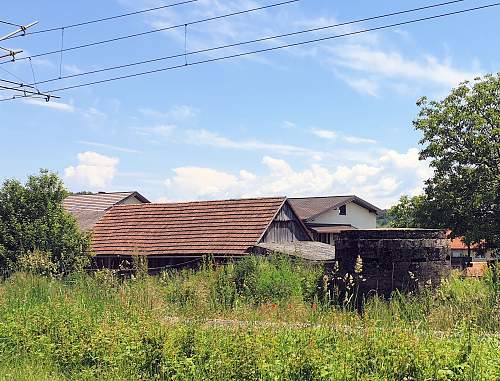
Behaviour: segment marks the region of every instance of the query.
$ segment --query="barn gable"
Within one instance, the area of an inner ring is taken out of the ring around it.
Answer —
[[[306,227],[287,200],[285,200],[262,236],[258,243],[283,243],[301,241],[311,241],[312,238]]]

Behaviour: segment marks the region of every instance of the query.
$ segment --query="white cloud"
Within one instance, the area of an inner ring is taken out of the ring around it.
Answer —
[[[116,171],[119,160],[118,158],[105,156],[92,151],[88,151],[77,154],[78,162],[77,166],[70,166],[65,168],[65,178],[78,184],[90,187],[91,189],[104,188],[108,186],[116,175]]]
[[[343,140],[351,144],[376,144],[377,142],[376,140],[372,139],[359,137],[353,136],[343,136]]]
[[[187,105],[176,105],[165,111],[158,110],[149,108],[142,108],[138,111],[145,116],[156,118],[169,120],[184,121],[195,118],[198,114],[199,110],[191,106]]]
[[[200,130],[187,130],[187,136],[186,143],[210,146],[219,148],[234,149],[247,150],[251,151],[256,150],[261,150],[270,151],[285,155],[295,155],[315,157],[317,159],[326,154],[324,153],[306,148],[292,145],[272,143],[268,143],[256,140],[252,140],[236,141],[207,130],[202,129]]]
[[[67,64],[63,66],[65,72],[64,74],[76,75],[80,74],[84,72],[84,70],[74,64]]]
[[[43,100],[40,100],[28,98],[23,100],[24,103],[36,106],[43,107],[59,111],[68,112],[73,112],[77,109],[71,104],[61,102],[51,101],[47,102]]]
[[[95,142],[87,141],[78,141],[78,143],[90,146],[108,149],[122,152],[131,153],[142,153],[142,151],[137,150],[108,144],[104,143]]]
[[[372,47],[356,44],[346,44],[333,48],[328,49],[333,55],[328,62],[336,67],[344,67],[359,72],[376,76],[380,79],[403,79],[415,82],[420,81],[449,88],[457,85],[464,80],[471,79],[478,75],[478,73],[459,69],[452,66],[449,60],[440,61],[438,58],[431,55],[426,55],[421,60],[407,58],[397,51],[385,51]],[[374,91],[377,85],[374,79],[371,84],[362,80],[357,80],[359,86],[365,86],[368,91],[371,86]],[[353,85],[349,80],[345,80],[348,84]]]
[[[351,144],[375,144],[378,142],[372,139],[360,137],[345,135],[342,133],[331,130],[327,130],[323,129],[314,128],[310,131],[319,138],[330,140],[335,140],[339,137],[344,141]]]
[[[315,163],[298,170],[285,160],[265,155],[262,160],[264,170],[260,175],[241,170],[237,174],[206,167],[182,167],[174,169],[174,176],[166,180],[169,199],[179,198],[185,199],[244,197],[280,195],[293,196],[310,196],[344,194],[355,194],[372,202],[381,207],[388,207],[397,201],[402,194],[414,194],[421,191],[424,182],[431,174],[426,162],[418,161],[418,155],[415,156],[416,149],[411,149],[404,153],[393,151],[387,151],[381,155],[374,165],[359,163],[351,165],[339,165],[332,168]]]
[[[164,138],[169,137],[171,136],[173,132],[176,128],[176,126],[171,124],[162,124],[164,125],[159,125],[148,127],[137,127],[133,128],[137,134],[150,137],[153,136],[159,136]]]
[[[313,134],[317,136],[325,139],[329,139],[331,140],[336,139],[337,135],[338,134],[334,131],[322,129],[314,128],[311,131]]]
[[[369,95],[374,97],[378,96],[379,85],[376,81],[364,78],[346,78],[346,83],[355,90],[360,93]]]
[[[183,198],[187,196],[193,198],[201,198],[206,197],[210,198],[217,197],[228,197],[232,194],[241,192],[246,183],[252,182],[256,177],[248,171],[240,171],[239,175],[235,175],[209,168],[199,167],[180,167],[173,170],[175,174],[172,178],[166,180],[165,184],[170,191],[177,197]]]
[[[380,163],[385,166],[396,170],[403,170],[405,171],[410,170],[420,178],[423,179],[431,178],[433,171],[429,166],[428,161],[419,160],[419,152],[417,148],[411,148],[405,153],[400,153],[394,150],[386,150],[380,159]]]

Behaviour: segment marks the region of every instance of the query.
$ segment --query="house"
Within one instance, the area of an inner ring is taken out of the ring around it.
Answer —
[[[284,197],[263,198],[175,203],[154,203],[131,205],[116,205],[109,209],[95,225],[93,231],[92,247],[96,267],[118,268],[124,260],[129,260],[134,256],[146,256],[150,270],[179,265],[198,260],[204,256],[210,255],[219,260],[241,257],[251,253],[269,252],[279,248],[286,252],[299,255],[303,252],[313,254],[321,249],[320,257],[307,258],[314,260],[334,259],[334,247],[313,241],[311,234],[291,206],[288,199]]]
[[[108,193],[104,192],[100,192],[93,194],[73,194],[67,197],[63,202],[64,209],[73,215],[76,219],[80,228],[87,231],[92,229],[99,219],[104,215],[107,210],[116,205],[124,205],[150,203],[147,199],[139,193],[135,191],[130,192],[112,192]]]
[[[467,245],[463,242],[462,237],[456,237],[452,239],[451,240],[450,244],[451,254],[452,258],[465,257],[474,257],[476,254],[478,250],[478,245],[471,245],[470,249],[470,253],[469,254],[469,249]]]
[[[336,235],[341,231],[357,229],[372,229],[376,228],[376,224],[377,214],[382,210],[359,197],[352,195],[345,196],[310,197],[302,198],[290,198],[289,200],[292,206],[304,223],[312,232],[315,240],[333,245]]]

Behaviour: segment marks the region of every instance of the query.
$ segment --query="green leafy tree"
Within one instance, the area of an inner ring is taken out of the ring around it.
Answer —
[[[432,221],[430,221],[429,208],[426,204],[426,199],[424,195],[410,197],[405,195],[400,198],[398,203],[387,210],[386,214],[387,224],[389,227],[400,228],[431,228],[437,226],[432,226]]]
[[[41,257],[50,262],[48,266],[54,274],[59,274],[63,275],[81,269],[89,263],[90,255],[90,239],[89,235],[80,231],[75,219],[63,209],[62,202],[68,194],[62,182],[57,175],[46,170],[41,170],[39,174],[30,176],[24,186],[17,180],[6,180],[0,190],[0,271],[6,276],[23,264],[23,268],[29,268],[29,263],[30,258],[38,264]]]
[[[428,159],[435,175],[426,182],[426,203],[432,208],[435,223],[442,227],[451,227],[453,236],[463,236],[466,244],[485,242],[490,247],[498,247],[500,230],[500,74],[478,78],[472,82],[466,82],[457,87],[443,101],[430,101],[426,98],[420,99],[417,104],[421,109],[413,126],[424,134],[420,142],[424,147],[420,155],[421,159]]]

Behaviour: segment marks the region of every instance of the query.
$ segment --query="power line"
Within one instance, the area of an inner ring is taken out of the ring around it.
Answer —
[[[480,6],[452,12],[448,12],[437,15],[420,18],[361,30],[342,34],[314,39],[293,43],[246,52],[229,55],[221,57],[215,58],[162,68],[126,75],[90,82],[64,87],[54,89],[49,91],[50,93],[63,91],[83,87],[110,82],[125,79],[171,70],[197,65],[250,55],[267,52],[314,43],[335,39],[343,37],[356,35],[374,31],[386,29],[431,20],[437,19],[484,9],[492,8],[500,5],[500,2]]]
[[[191,3],[197,2],[200,0],[186,0],[180,2],[141,10],[123,14],[91,20],[73,24],[41,30],[25,33],[24,36],[49,32],[56,31],[62,29],[66,29],[78,27],[95,23],[98,23],[111,20],[125,17],[158,10],[163,9],[174,7]],[[4,21],[0,21],[6,24],[10,23]],[[13,36],[12,38],[21,37],[19,36]],[[11,24],[16,26],[16,24]]]
[[[369,21],[390,17],[403,14],[411,13],[427,9],[445,6],[454,3],[466,1],[464,0],[454,0],[427,6],[389,13],[350,21],[313,28],[287,33],[250,40],[242,42],[227,44],[209,48],[192,51],[185,51],[182,53],[150,59],[119,65],[88,71],[40,81],[37,84],[41,84],[84,76],[135,66],[162,61],[175,58],[179,58],[204,53],[212,52],[218,50],[267,41],[287,37],[330,29],[354,24]]]
[[[0,71],[1,70],[8,74],[14,78],[15,78],[21,81],[21,83],[25,82],[24,80],[17,75],[2,67],[0,67]]]
[[[21,25],[5,21],[1,20],[0,19],[0,23],[12,26],[18,27],[22,27]]]
[[[16,60],[25,60],[29,58],[35,58],[49,55],[58,54],[64,52],[77,50],[81,49],[115,42],[127,39],[139,37],[151,34],[174,29],[196,24],[203,23],[220,19],[234,16],[258,11],[280,6],[286,5],[297,2],[302,0],[288,0],[281,2],[240,11],[233,12],[225,14],[202,19],[189,22],[161,28],[158,28],[146,31],[117,37],[74,46],[63,49],[55,50],[36,54],[26,57],[17,58]],[[11,61],[7,61],[5,62],[0,62],[1,65]],[[457,1],[466,1],[464,0],[454,0]],[[59,30],[63,28],[58,28],[55,30]]]

